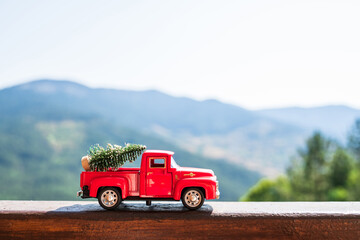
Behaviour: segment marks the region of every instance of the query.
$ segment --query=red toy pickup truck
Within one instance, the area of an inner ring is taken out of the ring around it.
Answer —
[[[100,172],[94,171],[82,172],[80,178],[80,184],[81,190],[76,194],[84,198],[97,198],[100,205],[105,209],[114,209],[119,206],[122,200],[146,200],[146,205],[151,205],[151,200],[174,200],[178,201],[181,199],[184,206],[191,210],[200,208],[203,204],[205,199],[218,199],[220,195],[217,178],[212,170],[206,169],[181,167],[177,165],[173,157],[174,152],[166,151],[161,151],[147,150],[142,154],[141,168],[121,168]]]

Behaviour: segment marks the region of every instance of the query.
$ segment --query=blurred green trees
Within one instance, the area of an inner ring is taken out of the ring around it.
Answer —
[[[348,137],[347,149],[335,141],[327,138],[319,132],[314,132],[312,136],[307,140],[304,147],[298,150],[298,154],[292,161],[284,176],[281,176],[273,180],[269,179],[262,179],[245,194],[240,200],[245,201],[335,201],[360,200],[360,119],[358,119],[352,128]]]
[[[354,158],[355,157],[357,162],[360,162],[360,119],[357,119],[350,132],[348,139],[348,147],[350,151],[354,154]]]

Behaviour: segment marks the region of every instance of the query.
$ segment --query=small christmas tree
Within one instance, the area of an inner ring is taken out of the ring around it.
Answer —
[[[106,171],[110,168],[118,168],[122,166],[127,162],[134,162],[138,156],[140,156],[147,146],[135,144],[127,144],[123,147],[118,145],[114,145],[108,144],[106,148],[104,148],[97,144],[91,147],[90,147],[88,155],[89,159],[89,166],[92,171]]]

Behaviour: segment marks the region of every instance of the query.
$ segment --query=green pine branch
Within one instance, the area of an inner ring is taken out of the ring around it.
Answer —
[[[138,156],[140,156],[147,146],[135,144],[127,144],[123,147],[118,145],[114,145],[108,144],[106,148],[104,148],[97,144],[89,148],[88,154],[90,159],[89,161],[89,165],[92,171],[106,171],[110,168],[118,168],[122,166],[127,162],[134,162]]]

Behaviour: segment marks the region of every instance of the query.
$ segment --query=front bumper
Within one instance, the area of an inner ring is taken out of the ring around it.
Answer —
[[[220,197],[220,192],[218,191],[216,191],[216,199],[219,199]]]
[[[220,198],[220,194],[218,181],[216,181],[216,199],[219,199]]]

